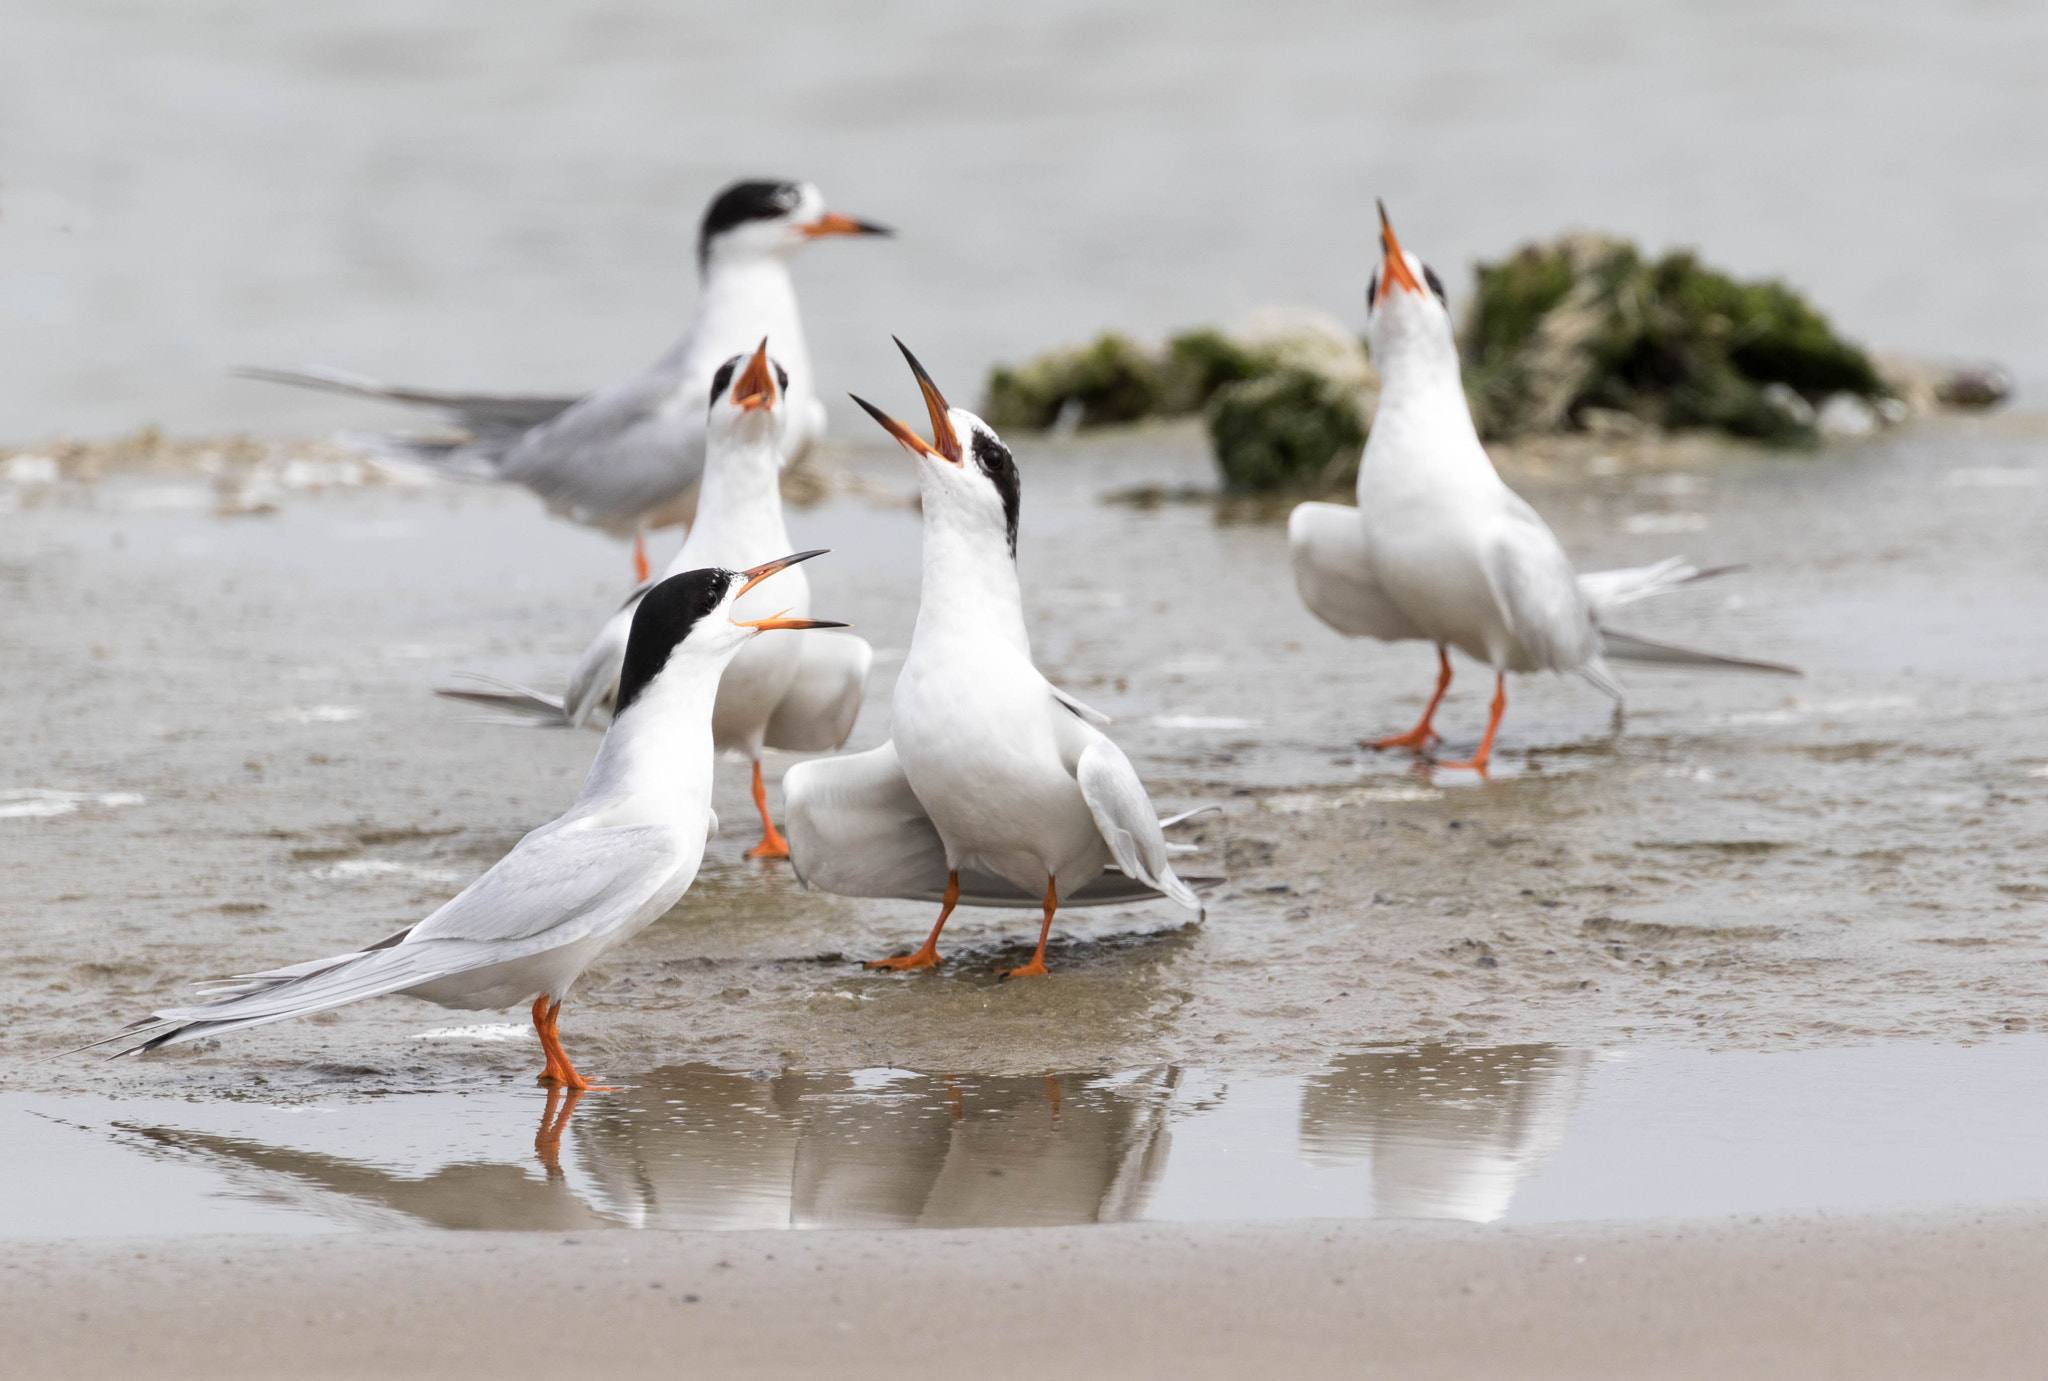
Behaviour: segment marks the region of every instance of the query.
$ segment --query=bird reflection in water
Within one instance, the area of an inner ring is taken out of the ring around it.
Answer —
[[[1170,1214],[1256,1218],[1303,1211],[1355,1216],[1497,1219],[1562,1139],[1587,1071],[1586,1052],[1536,1046],[1387,1048],[1350,1055],[1270,1096],[1233,1099],[1231,1077],[1174,1067],[1019,1076],[947,1076],[884,1068],[850,1073],[742,1072],[692,1064],[654,1070],[615,1095],[584,1105],[577,1091],[549,1089],[532,1144],[532,1160],[445,1163],[423,1174],[309,1149],[268,1145],[242,1136],[129,1126],[155,1151],[205,1158],[247,1193],[351,1220],[467,1229],[933,1227],[1067,1225],[1144,1219],[1156,1200]],[[1169,1178],[1169,1152],[1181,1141],[1184,1177]],[[1307,1200],[1282,1190],[1296,1180],[1320,1186]]]
[[[1313,1166],[1370,1161],[1375,1216],[1493,1221],[1505,1214],[1517,1189],[1541,1167],[1562,1140],[1583,1082],[1588,1053],[1549,1045],[1466,1047],[1438,1045],[1368,1051],[1338,1059],[1329,1070],[1305,1081],[1299,1118],[1302,1155]]]

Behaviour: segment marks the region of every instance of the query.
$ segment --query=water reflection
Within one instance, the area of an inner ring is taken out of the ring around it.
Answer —
[[[548,1094],[528,1161],[470,1161],[401,1170],[413,1146],[385,1162],[211,1132],[128,1127],[158,1151],[202,1159],[228,1172],[240,1191],[368,1221],[400,1220],[457,1229],[945,1227],[1084,1224],[1156,1217],[1385,1216],[1496,1219],[1562,1138],[1587,1065],[1584,1053],[1527,1045],[1481,1050],[1442,1047],[1361,1052],[1307,1079],[1246,1079],[1170,1067],[1018,1077],[931,1075],[907,1071],[745,1073],[694,1064],[655,1070],[625,1090],[585,1098]]]
[[[1588,1053],[1544,1044],[1483,1048],[1437,1046],[1369,1051],[1339,1059],[1329,1071],[1305,1081],[1300,1118],[1301,1153],[1310,1164],[1369,1163],[1377,1216],[1493,1221],[1505,1214],[1516,1191],[1561,1144],[1584,1080]]]

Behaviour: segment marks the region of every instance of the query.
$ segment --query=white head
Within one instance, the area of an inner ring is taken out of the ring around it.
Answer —
[[[768,339],[764,337],[755,353],[736,355],[723,363],[715,373],[710,387],[706,442],[712,446],[777,447],[788,418],[784,404],[790,379],[786,370],[768,355]]]
[[[916,378],[928,410],[934,439],[927,445],[915,432],[856,395],[853,400],[877,420],[918,462],[926,523],[939,522],[1004,545],[1014,559],[1021,497],[1019,475],[1011,453],[990,426],[970,412],[950,407],[917,359],[899,340],[895,341]]]
[[[750,179],[727,186],[708,206],[701,223],[697,249],[700,271],[707,273],[718,262],[768,257],[783,258],[814,239],[840,235],[891,235],[890,228],[827,211],[822,194],[813,184]]]
[[[635,611],[618,682],[614,708],[615,722],[651,687],[676,676],[699,671],[712,686],[733,655],[750,639],[770,630],[845,627],[841,622],[777,616],[742,622],[731,617],[734,604],[743,595],[778,571],[825,553],[823,549],[794,554],[740,572],[707,567],[666,578],[646,593]]]
[[[1426,362],[1449,368],[1455,378],[1458,362],[1454,328],[1442,282],[1426,263],[1400,246],[1381,203],[1380,208],[1382,259],[1367,288],[1367,337],[1375,364],[1383,374],[1396,360]]]

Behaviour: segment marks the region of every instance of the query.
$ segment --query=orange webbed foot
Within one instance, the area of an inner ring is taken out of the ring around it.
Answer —
[[[790,856],[786,841],[778,835],[767,836],[755,847],[747,852],[745,856],[751,859],[778,859],[785,860]]]
[[[934,968],[943,963],[943,958],[929,945],[910,954],[872,961],[863,961],[863,968],[870,971],[879,970],[898,972]]]
[[[1016,977],[1049,976],[1049,971],[1041,958],[1036,958],[1024,966],[1001,972],[998,976],[1005,980]]]
[[[1431,730],[1418,727],[1404,733],[1375,740],[1361,741],[1360,747],[1378,751],[1394,749],[1406,749],[1419,753],[1426,752],[1432,741],[1440,741],[1441,735]]]

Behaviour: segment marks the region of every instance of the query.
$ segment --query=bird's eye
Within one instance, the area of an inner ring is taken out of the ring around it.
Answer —
[[[1366,294],[1366,299],[1369,313],[1376,306],[1377,286],[1380,274],[1376,271],[1369,278]]]
[[[1433,269],[1425,263],[1423,270],[1426,283],[1442,305],[1448,308],[1447,295],[1442,281]]]
[[[744,358],[737,355],[722,364],[715,373],[710,392],[710,403],[715,405],[727,390],[735,373]]]
[[[788,388],[788,375],[786,369],[776,362],[775,368],[779,390],[786,393]]]

